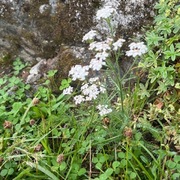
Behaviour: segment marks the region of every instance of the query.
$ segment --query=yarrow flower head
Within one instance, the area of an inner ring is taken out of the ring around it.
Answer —
[[[106,88],[102,85],[100,87],[100,91],[101,93],[105,93],[106,92]]]
[[[81,80],[82,81],[86,79],[84,78],[88,75],[89,71],[88,73],[89,67],[90,66],[86,66],[77,65],[73,66],[69,72],[69,76],[72,76],[72,80],[74,81],[77,80]]]
[[[122,47],[122,46],[125,41],[124,39],[118,39],[117,41],[113,43],[113,50],[117,51],[118,49]]]
[[[100,52],[96,54],[95,57],[96,59],[101,60],[106,60],[109,55],[107,52]]]
[[[95,100],[100,92],[97,85],[95,84],[90,85],[86,84],[85,84],[81,87],[82,93],[82,94],[86,96],[86,101],[90,101],[94,99]]]
[[[63,90],[63,95],[70,95],[73,91],[73,87],[69,86],[69,87]]]
[[[84,35],[82,40],[83,42],[88,40],[92,40],[97,36],[97,32],[94,30],[89,31],[87,34]]]
[[[101,0],[103,1],[105,6],[109,6],[113,7],[117,9],[120,4],[119,0]]]
[[[105,41],[99,42],[93,41],[95,42],[90,43],[89,48],[89,50],[93,50],[102,52],[103,50],[104,52],[111,49],[109,44]]]
[[[140,56],[141,56],[141,55],[146,53],[148,49],[147,48],[145,44],[144,46],[144,42],[142,42],[136,43],[134,42],[129,45],[130,50],[128,51],[126,51],[126,55],[129,56],[134,56],[132,57]]]
[[[106,62],[102,60],[94,59],[93,58],[90,62],[90,63],[89,67],[93,70],[95,71],[99,71],[103,66],[104,65],[106,65]]]
[[[95,82],[99,81],[99,77],[94,77],[89,79],[89,83],[93,84]]]
[[[98,105],[97,108],[99,111],[100,116],[104,116],[112,112],[112,109],[107,107],[109,106],[107,105]]]
[[[76,105],[79,104],[80,104],[85,101],[85,100],[84,96],[80,95],[78,95],[74,97],[74,100]]]
[[[96,18],[97,20],[106,19],[110,17],[115,11],[116,13],[116,9],[110,6],[106,6],[102,8],[103,9],[98,10],[96,14]]]

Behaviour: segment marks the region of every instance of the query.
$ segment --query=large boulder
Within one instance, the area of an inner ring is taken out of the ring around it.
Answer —
[[[81,48],[86,46],[86,44],[81,42],[83,35],[89,31],[92,27],[97,27],[97,23],[94,19],[96,12],[106,2],[112,3],[116,1],[114,0],[41,0],[1,0],[0,4],[0,61],[10,59],[18,56],[25,61],[29,61],[33,64],[37,63],[39,58],[47,60],[59,57],[60,65],[62,66],[71,65],[66,58],[66,63],[60,54],[62,52],[64,57],[63,47],[68,46],[70,50],[73,47]],[[155,0],[119,0],[119,4],[118,11],[119,15],[118,17],[119,25],[117,29],[117,36],[123,38],[127,41],[135,35],[141,33],[141,28],[152,22],[152,18],[154,14],[153,9]],[[65,67],[61,67],[61,69],[66,69]],[[65,52],[70,52],[66,50]],[[88,59],[86,55],[86,60]]]

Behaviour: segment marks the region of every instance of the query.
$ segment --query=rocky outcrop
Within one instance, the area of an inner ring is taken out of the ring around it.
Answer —
[[[82,36],[92,28],[96,26],[96,22],[94,20],[94,15],[97,10],[103,3],[109,0],[35,0],[0,0],[0,57],[5,59],[11,57],[21,57],[23,60],[31,62],[32,64],[37,63],[36,59],[39,58],[47,60],[59,57],[59,53],[63,52],[64,44],[70,48],[73,47],[81,48],[87,46],[82,41]],[[119,26],[117,30],[117,36],[126,39],[126,41],[134,35],[140,33],[142,27],[148,24],[152,21],[153,13],[153,7],[155,0],[119,0],[118,16]],[[66,63],[62,62],[60,64],[65,66],[66,66]]]

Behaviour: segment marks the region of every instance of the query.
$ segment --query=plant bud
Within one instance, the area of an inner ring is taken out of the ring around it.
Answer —
[[[38,144],[34,149],[35,152],[38,152],[42,150],[42,145],[40,144]]]
[[[32,118],[29,122],[31,126],[35,124],[35,120],[33,119]]]
[[[124,136],[128,137],[129,138],[133,137],[132,136],[132,129],[127,127],[124,129]]]
[[[4,129],[10,129],[12,126],[12,122],[9,121],[5,121],[3,124]]]
[[[57,156],[57,161],[56,159],[57,163],[61,164],[60,163],[64,160],[64,155],[62,154],[61,154]]]
[[[34,105],[40,104],[38,103],[40,102],[38,98],[33,98],[32,103]]]

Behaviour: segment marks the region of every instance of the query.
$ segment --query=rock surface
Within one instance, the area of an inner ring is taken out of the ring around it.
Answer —
[[[98,8],[104,4],[102,3],[108,2],[108,0],[36,0],[0,0],[0,58],[4,59],[8,57],[19,57],[26,61],[28,61],[34,64],[38,63],[37,59],[39,58],[47,60],[57,58],[62,67],[72,63],[64,63],[62,58],[58,58],[60,53],[65,53],[63,47],[66,45],[72,50],[76,48],[82,48],[86,46],[82,41],[82,36],[92,28],[96,26],[96,22],[94,20],[94,16]],[[119,26],[117,32],[117,36],[126,39],[127,42],[135,34],[140,33],[142,27],[152,22],[153,13],[153,7],[156,0],[119,0],[120,5],[118,9],[119,17]],[[80,54],[78,59],[82,58],[83,54]]]

